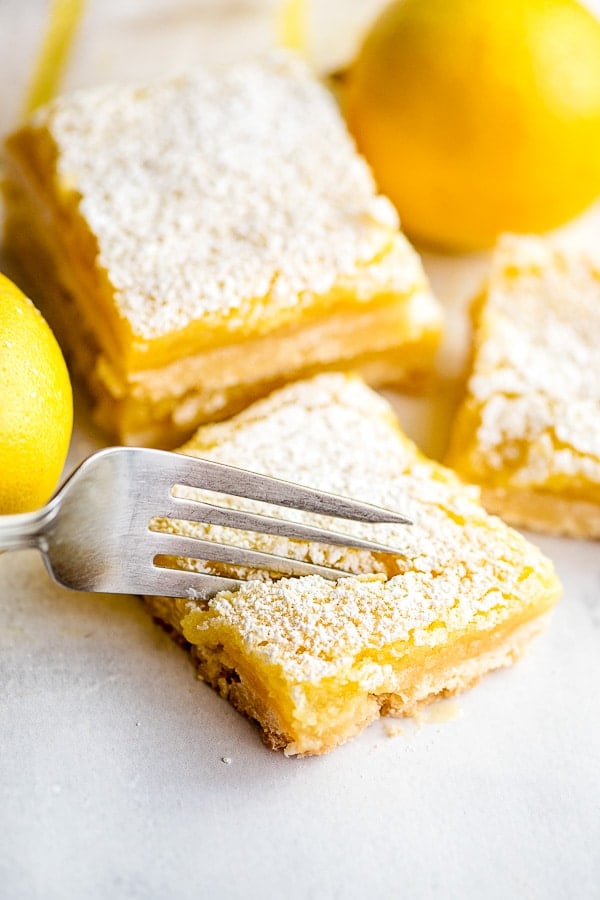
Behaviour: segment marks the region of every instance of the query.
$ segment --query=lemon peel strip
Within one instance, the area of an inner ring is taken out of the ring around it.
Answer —
[[[297,51],[305,57],[308,57],[308,35],[307,8],[305,0],[284,0],[278,18],[278,41],[284,48]]]
[[[27,115],[51,99],[56,94],[85,6],[85,0],[52,0],[50,7],[46,29],[24,104],[24,114]]]

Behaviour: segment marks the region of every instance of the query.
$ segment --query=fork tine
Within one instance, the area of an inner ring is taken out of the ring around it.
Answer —
[[[150,539],[150,548],[153,556],[173,556],[219,562],[253,568],[261,568],[291,576],[316,575],[331,579],[336,579],[351,574],[340,570],[263,552],[205,540],[187,537],[165,532],[149,532]]]
[[[155,450],[150,452],[157,455],[157,474],[167,474],[175,483],[256,500],[315,513],[366,522],[412,524],[404,515],[360,501],[342,497],[268,476],[213,461],[181,454]]]
[[[384,553],[399,554],[400,550],[377,542],[305,524],[241,510],[235,510],[204,502],[172,497],[171,502],[164,510],[164,517],[190,521],[198,521],[203,523],[275,535],[295,539],[312,541]]]
[[[176,598],[186,598],[191,600],[202,599],[209,599],[222,591],[236,591],[243,582],[238,579],[218,576],[207,573],[192,572],[165,567],[153,566],[151,571],[146,577],[145,586],[137,586],[134,593],[141,593],[150,596],[160,596]]]

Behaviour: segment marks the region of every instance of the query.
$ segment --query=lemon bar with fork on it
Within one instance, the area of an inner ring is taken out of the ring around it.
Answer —
[[[453,472],[423,457],[399,428],[389,404],[357,378],[331,372],[286,386],[226,422],[202,427],[181,452],[218,460],[378,504],[406,513],[414,525],[368,526],[337,522],[335,529],[356,532],[398,548],[396,556],[244,532],[197,523],[159,520],[152,527],[193,537],[225,541],[349,570],[353,575],[332,582],[315,576],[275,579],[258,572],[236,592],[222,592],[210,600],[145,598],[152,613],[190,646],[200,676],[243,713],[258,722],[269,747],[283,748],[288,755],[320,754],[337,747],[381,715],[413,715],[423,703],[467,689],[487,671],[511,664],[543,625],[560,591],[551,563],[523,537],[480,507],[476,488],[464,486]],[[178,559],[181,568],[223,574],[250,575],[214,562]],[[254,502],[244,503],[245,508],[292,518],[292,513]],[[333,526],[333,519],[293,512],[294,519]],[[202,493],[181,487],[182,497],[202,499]],[[236,508],[242,501],[231,497],[228,502]]]
[[[6,246],[22,277],[37,280],[31,288],[92,395],[97,420],[122,443],[175,446],[191,435],[199,423],[225,417],[286,380],[325,369],[355,366],[374,384],[393,383],[416,386],[430,375],[441,332],[441,308],[431,294],[419,258],[400,231],[396,214],[388,199],[378,195],[367,164],[358,156],[333,98],[300,61],[277,55],[215,71],[204,71],[146,88],[120,86],[99,88],[56,99],[9,138],[6,145]]]
[[[475,306],[474,360],[464,399],[456,417],[447,461],[465,480],[480,484],[484,505],[511,523],[543,532],[600,539],[600,259],[583,250],[562,248],[545,238],[507,236],[498,243],[486,292]]]

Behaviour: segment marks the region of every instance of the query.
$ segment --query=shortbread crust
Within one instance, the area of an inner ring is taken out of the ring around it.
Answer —
[[[224,541],[345,568],[357,576],[332,582],[316,577],[272,580],[263,572],[234,593],[222,593],[210,601],[147,599],[151,611],[189,643],[201,676],[246,715],[259,721],[266,744],[290,754],[321,754],[339,745],[380,715],[413,715],[422,704],[467,688],[485,672],[514,662],[533,633],[539,631],[560,590],[550,562],[520,535],[480,508],[476,489],[464,486],[452,472],[423,457],[400,430],[388,404],[357,379],[333,374],[286,386],[227,422],[201,428],[183,452],[220,460],[402,510],[412,518],[413,526],[363,526],[320,519],[340,530],[356,531],[398,547],[397,557],[235,531],[196,523],[158,521],[158,529]],[[214,564],[179,559],[181,568],[252,576]],[[293,518],[315,522],[320,517],[295,512]],[[198,497],[200,492],[182,487],[181,496]],[[260,503],[244,501],[244,507],[266,511]],[[271,514],[291,516],[290,511],[268,509]]]
[[[463,403],[457,416],[447,461],[464,479],[481,485],[484,505],[514,524],[545,532],[600,539],[600,273],[600,256],[594,260],[587,252],[562,249],[547,239],[504,237],[495,252],[487,292],[475,306],[474,360]]]

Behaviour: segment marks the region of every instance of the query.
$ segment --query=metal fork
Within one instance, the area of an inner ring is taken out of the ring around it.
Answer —
[[[99,451],[84,461],[47,505],[32,513],[0,516],[0,549],[37,548],[43,555],[47,569],[55,581],[74,590],[115,593],[159,595],[173,597],[208,598],[220,591],[237,589],[241,580],[157,565],[156,557],[184,557],[258,568],[293,576],[315,574],[336,580],[349,572],[207,540],[150,530],[151,520],[158,518],[186,520],[387,553],[399,551],[378,543],[301,523],[173,496],[174,485],[189,486],[325,515],[372,523],[410,523],[402,514],[208,460],[157,450],[134,448],[111,448]]]

